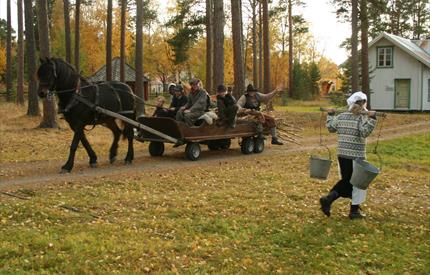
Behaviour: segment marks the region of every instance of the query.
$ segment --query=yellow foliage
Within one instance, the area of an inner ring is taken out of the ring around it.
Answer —
[[[168,39],[165,34],[161,29],[156,29],[153,34],[149,36],[147,35],[144,36],[144,72],[150,76],[151,78],[155,78],[163,82],[166,82],[168,77],[174,74],[175,70],[175,66],[173,64],[173,53],[171,48],[166,41]]]
[[[2,80],[2,76],[6,74],[6,49],[2,46],[4,45],[0,45],[0,80]]]
[[[82,5],[81,9],[80,26],[80,69],[84,75],[89,76],[93,74],[102,66],[106,63],[106,53],[105,49],[106,45],[106,1],[102,0],[95,0],[91,6]],[[65,35],[63,13],[63,6],[62,1],[56,1],[52,19],[51,41],[53,56],[65,58]],[[120,7],[113,10],[112,47],[112,57],[120,56]],[[131,56],[133,51],[133,43],[134,45],[132,30],[126,28],[126,56]],[[74,14],[72,9],[71,14],[71,20],[70,24],[71,28],[72,52],[72,61],[74,52]],[[131,18],[128,14],[127,22],[130,22]]]
[[[321,79],[335,79],[337,78],[339,74],[339,70],[337,65],[332,61],[322,56],[318,63],[318,65],[321,75]]]

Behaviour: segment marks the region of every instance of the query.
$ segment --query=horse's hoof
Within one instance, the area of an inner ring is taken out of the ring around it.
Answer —
[[[70,173],[72,171],[64,168],[62,168],[59,173],[62,174]]]
[[[111,159],[110,157],[110,164],[112,164],[116,161],[116,157],[112,157]]]
[[[91,168],[97,168],[97,163],[91,163],[89,164]]]
[[[131,165],[132,163],[132,161],[126,160],[125,161],[125,165]]]

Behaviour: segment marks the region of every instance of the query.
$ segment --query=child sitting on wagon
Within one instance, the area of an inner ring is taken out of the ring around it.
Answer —
[[[158,96],[156,99],[156,105],[155,103],[156,108],[152,116],[155,117],[169,117],[169,111],[167,108],[163,107],[166,100],[164,96]]]
[[[229,93],[224,85],[219,85],[217,88],[217,101],[218,115],[219,121],[218,119],[217,125],[219,126],[223,124],[227,124],[231,128],[235,128],[236,124],[236,115],[239,108],[236,103],[236,99]]]

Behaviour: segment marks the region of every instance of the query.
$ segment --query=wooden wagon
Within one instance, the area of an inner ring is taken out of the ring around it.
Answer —
[[[149,141],[149,152],[151,156],[162,156],[165,148],[164,143],[174,143],[175,147],[185,145],[185,151],[186,157],[190,160],[196,160],[200,157],[202,144],[206,145],[211,150],[221,150],[229,149],[232,139],[238,138],[242,153],[246,154],[257,153],[261,153],[264,149],[264,139],[259,136],[254,122],[246,121],[238,121],[235,128],[231,128],[226,126],[218,126],[215,124],[209,125],[204,122],[199,126],[188,127],[185,123],[169,118],[153,117],[140,117],[138,120],[139,123],[164,135],[164,137],[158,134],[144,130],[138,131],[135,136],[136,140],[143,142]]]

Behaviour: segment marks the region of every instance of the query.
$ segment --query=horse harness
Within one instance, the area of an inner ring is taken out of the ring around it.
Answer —
[[[79,103],[82,103],[87,106],[94,110],[99,106],[100,100],[100,91],[99,84],[105,84],[112,90],[119,107],[118,113],[133,113],[135,110],[128,110],[124,111],[122,102],[120,97],[118,93],[120,90],[116,89],[111,85],[106,83],[94,84],[82,87],[80,85],[80,81],[79,79],[76,89],[75,89],[71,99],[64,109],[59,112],[63,114],[66,114]],[[94,102],[87,99],[87,96],[83,95],[82,92],[83,88],[87,88],[89,87],[95,87],[95,98]],[[97,114],[93,123],[96,124],[99,118]],[[65,92],[64,90],[59,92]],[[99,114],[99,112],[96,113]]]

